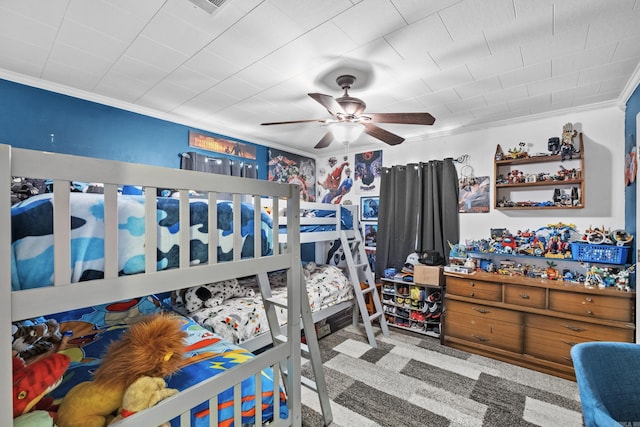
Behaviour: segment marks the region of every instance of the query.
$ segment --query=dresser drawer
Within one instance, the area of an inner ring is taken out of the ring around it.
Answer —
[[[572,360],[570,354],[570,350],[575,344],[583,342],[593,341],[585,337],[577,337],[569,335],[530,328],[526,326],[525,331],[524,353],[530,355],[546,360],[567,365],[572,366]]]
[[[501,301],[502,297],[501,284],[474,280],[465,278],[449,277],[446,282],[446,292],[452,294],[470,298],[473,298],[490,301]]]
[[[508,304],[512,304],[529,307],[545,309],[546,305],[546,289],[527,286],[511,285],[505,285],[504,302]]]
[[[555,290],[549,290],[549,309],[562,312],[595,318],[612,320],[626,322],[632,322],[632,300],[629,298],[624,298],[593,294],[588,294],[574,293]]]
[[[459,315],[476,316],[487,319],[496,320],[518,324],[522,324],[522,313],[514,311],[486,306],[480,304],[468,303],[454,300],[446,299],[445,303],[445,307],[447,315],[447,319],[455,319],[455,317]]]
[[[477,316],[458,313],[452,317],[447,310],[446,327],[446,332],[447,336],[456,337],[467,341],[505,350],[518,353],[522,353],[523,332],[523,325],[496,320],[481,318]]]
[[[634,330],[630,329],[617,328],[585,322],[576,321],[539,315],[527,314],[525,317],[525,326],[529,328],[533,328],[577,337],[581,337],[587,340],[598,341],[606,341],[633,342]]]

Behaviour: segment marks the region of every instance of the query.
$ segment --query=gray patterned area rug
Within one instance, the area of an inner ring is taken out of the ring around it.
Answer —
[[[419,336],[390,328],[390,337],[383,337],[379,330],[377,336],[378,348],[374,349],[368,344],[364,332],[350,325],[319,340],[333,415],[332,426],[355,427],[380,426],[498,426],[502,427],[529,426],[571,427],[583,425],[577,383],[527,369],[442,346],[438,339]],[[303,426],[323,426],[318,397],[314,392],[302,386]],[[303,366],[303,375],[313,379],[311,366],[306,360]]]

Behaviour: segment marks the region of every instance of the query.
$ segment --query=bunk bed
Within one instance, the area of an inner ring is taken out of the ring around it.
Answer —
[[[320,322],[332,316],[353,308],[355,300],[352,280],[343,270],[345,264],[341,260],[340,233],[344,232],[352,236],[357,225],[357,207],[307,202],[300,202],[300,243],[315,243],[315,260],[303,263],[303,270],[310,309],[314,323]],[[238,280],[222,281],[205,286],[197,286],[172,294],[171,302],[173,309],[192,318],[198,323],[231,342],[253,351],[257,350],[270,343],[269,328],[256,277],[250,276]],[[281,209],[276,215],[270,200],[262,200],[263,209],[279,218],[278,239],[281,246],[287,245],[288,234],[286,208]],[[282,272],[270,272],[269,278],[273,298],[286,300],[287,292]],[[286,325],[287,309],[277,309],[278,319],[281,328]]]
[[[300,280],[302,275],[299,236],[289,232],[287,248],[273,243],[274,231],[279,229],[279,217],[265,219],[260,205],[264,197],[292,212],[299,210],[299,191],[291,185],[21,149],[0,144],[0,229],[10,231],[0,234],[0,281],[1,285],[0,334],[5,350],[0,353],[0,385],[4,396],[14,395],[10,382],[14,333],[18,324],[53,320],[64,329],[65,322],[90,324],[89,331],[70,328],[62,355],[77,338],[83,358],[71,359],[62,384],[50,394],[63,402],[73,381],[90,379],[106,342],[119,339],[143,319],[168,310],[162,299],[175,290],[253,274],[259,275],[285,270],[287,287],[287,339],[255,355],[204,330],[189,318],[181,318],[186,360],[166,385],[180,391],[154,406],[120,420],[118,426],[158,425],[170,421],[172,426],[229,425],[301,425],[300,398]],[[36,196],[11,206],[10,190],[13,176],[53,180],[53,193]],[[69,182],[103,183],[103,194],[74,194]],[[17,405],[4,398],[0,415],[0,425],[10,425]],[[143,187],[142,196],[124,196],[118,191],[123,184]],[[157,195],[163,188],[177,189],[179,196],[170,201]],[[287,217],[287,229],[298,230],[298,216]],[[233,188],[232,201],[218,201],[217,193],[227,193]],[[32,214],[43,210],[49,219],[39,223]],[[193,190],[206,195],[205,200],[189,197]],[[30,232],[21,232],[22,226],[30,226]],[[281,382],[281,368],[288,373]],[[40,255],[54,254],[45,261]]]

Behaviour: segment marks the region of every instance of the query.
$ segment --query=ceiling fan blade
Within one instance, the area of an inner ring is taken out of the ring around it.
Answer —
[[[346,114],[343,109],[341,105],[332,97],[328,95],[317,93],[308,93],[308,95],[326,108],[331,115],[335,117],[339,114]]]
[[[315,146],[316,149],[324,148],[330,145],[334,138],[331,132],[332,131],[327,131],[327,132],[324,136]]]
[[[404,138],[383,129],[371,123],[363,123],[365,127],[365,133],[386,143],[390,145],[397,145],[403,142]]]
[[[306,120],[289,121],[279,122],[275,122],[261,123],[261,125],[274,125],[289,124],[302,123],[315,122],[319,122],[323,123],[327,120],[323,119],[310,119]]]
[[[373,122],[386,123],[409,124],[424,125],[431,125],[435,122],[435,118],[430,113],[367,113],[363,115],[369,117]]]

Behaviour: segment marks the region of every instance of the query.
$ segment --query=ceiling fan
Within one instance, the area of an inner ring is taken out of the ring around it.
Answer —
[[[309,93],[308,95],[326,108],[333,118],[329,119],[315,119],[279,122],[262,123],[262,125],[274,125],[313,122],[319,122],[329,125],[329,129],[322,139],[313,148],[325,148],[335,139],[339,139],[336,133],[350,130],[355,130],[359,134],[363,132],[390,145],[398,145],[405,139],[380,127],[373,123],[432,125],[436,119],[429,113],[363,113],[366,107],[365,102],[349,95],[348,91],[357,79],[351,75],[341,75],[336,80],[337,84],[344,90],[344,95],[336,99],[328,95],[317,93]],[[343,142],[348,143],[349,139],[343,136]]]

